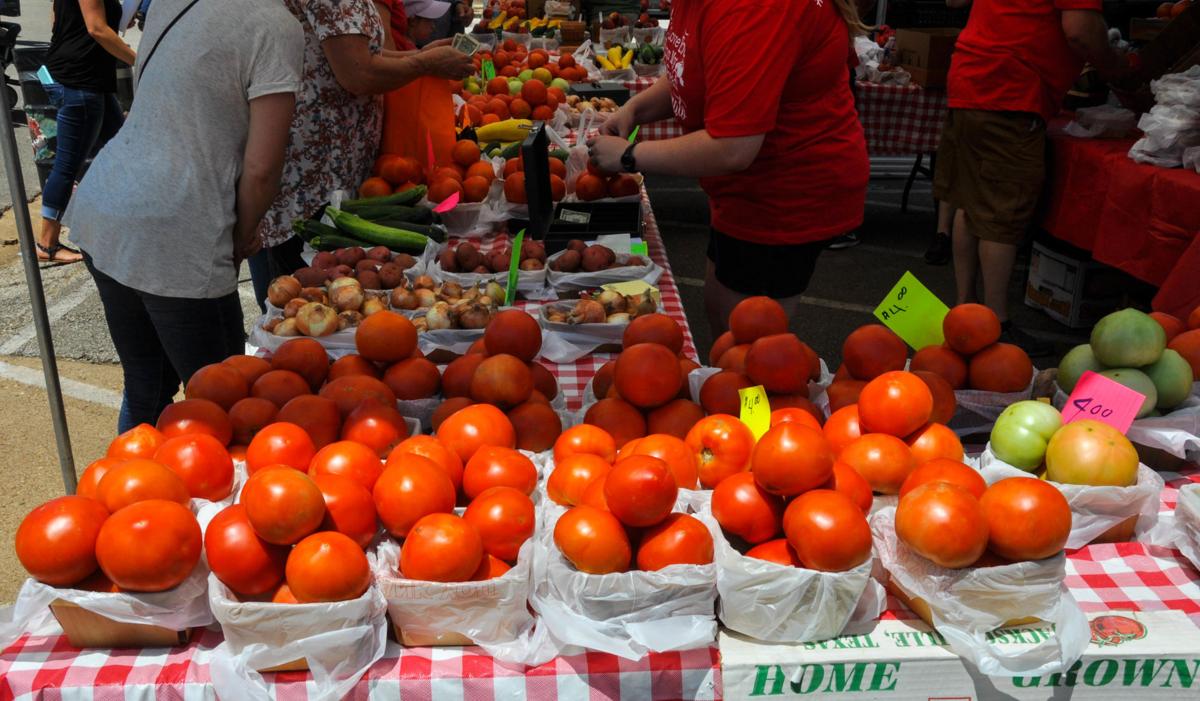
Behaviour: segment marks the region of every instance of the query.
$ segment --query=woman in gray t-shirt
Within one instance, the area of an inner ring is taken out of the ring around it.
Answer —
[[[195,369],[244,351],[243,320],[237,289],[238,264],[259,249],[257,227],[278,189],[289,127],[301,81],[304,41],[301,27],[280,0],[154,0],[136,69],[137,95],[123,128],[100,152],[79,187],[65,216],[100,292],[108,325],[124,370],[125,391],[119,423],[121,432],[142,422],[152,423]]]

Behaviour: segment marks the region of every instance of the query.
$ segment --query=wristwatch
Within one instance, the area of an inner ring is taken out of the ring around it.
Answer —
[[[634,143],[629,145],[621,155],[620,162],[622,167],[625,172],[636,172],[637,168],[634,152],[635,146],[638,144]]]

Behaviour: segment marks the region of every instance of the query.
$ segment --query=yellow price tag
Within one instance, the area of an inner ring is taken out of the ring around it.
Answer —
[[[900,279],[875,310],[874,315],[916,351],[930,345],[939,345],[945,342],[941,324],[950,309],[910,272],[906,271]]]
[[[756,441],[770,429],[770,420],[771,411],[767,394],[762,385],[739,389],[740,405],[740,420],[750,428]]]

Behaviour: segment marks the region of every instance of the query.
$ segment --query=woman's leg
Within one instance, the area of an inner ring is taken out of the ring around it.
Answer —
[[[254,292],[255,298],[261,311],[266,312],[265,302],[271,278],[270,273],[270,262],[268,249],[263,248],[247,260]]]
[[[175,372],[184,384],[195,371],[206,365],[219,362],[232,355],[244,352],[244,331],[240,301],[236,292],[221,298],[207,299],[176,298],[145,295],[145,304],[159,341]]]
[[[38,259],[65,263],[79,261],[79,253],[57,248],[61,231],[60,219],[69,202],[77,174],[87,156],[91,144],[89,121],[88,93],[56,85],[51,87],[48,91],[57,109],[57,132],[54,164],[43,189],[42,221],[38,244],[43,249],[38,252]]]
[[[107,325],[121,362],[124,376],[124,392],[117,431],[123,432],[141,423],[155,424],[161,411],[178,389],[179,381],[160,343],[140,293],[116,281],[94,268],[89,257],[85,257],[85,262],[95,282],[104,308]]]

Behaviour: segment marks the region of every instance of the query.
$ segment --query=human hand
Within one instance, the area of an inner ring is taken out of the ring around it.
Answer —
[[[419,52],[418,56],[422,62],[424,72],[430,75],[451,80],[458,80],[475,73],[475,67],[471,56],[448,46],[440,46]]]
[[[621,164],[621,157],[629,144],[627,140],[616,136],[606,135],[599,135],[588,140],[587,144],[590,160],[595,163],[600,170],[606,173],[618,173],[624,170]]]
[[[421,50],[428,50],[444,46],[452,46],[452,38],[444,38],[432,41],[423,46]]]
[[[612,114],[609,117],[600,127],[600,133],[623,138],[627,138],[637,124],[631,110],[622,107]]]
[[[246,260],[258,253],[262,248],[262,240],[255,230],[249,237],[239,239],[235,238],[234,245],[234,253],[235,267],[240,266],[240,262]]]

